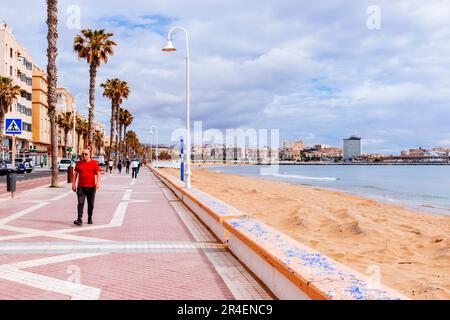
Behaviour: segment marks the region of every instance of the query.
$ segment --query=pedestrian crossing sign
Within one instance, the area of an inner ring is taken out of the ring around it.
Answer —
[[[5,134],[13,135],[17,135],[22,134],[22,120],[20,119],[5,119]]]

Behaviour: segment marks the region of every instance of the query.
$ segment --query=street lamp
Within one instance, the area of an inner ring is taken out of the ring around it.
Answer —
[[[152,138],[151,146],[153,143],[153,132],[152,128],[155,128],[156,134],[156,167],[158,170],[158,143],[159,145],[158,140],[158,128],[156,126],[152,125],[150,129],[150,133]]]
[[[188,190],[191,186],[191,174],[192,176],[190,165],[191,161],[191,157],[190,132],[190,77],[189,54],[189,37],[188,33],[186,29],[181,27],[174,27],[168,31],[167,45],[161,51],[168,52],[173,52],[177,50],[173,45],[171,38],[171,33],[177,30],[184,32],[185,36],[186,44],[186,159],[187,170],[186,173],[186,181],[185,186]]]

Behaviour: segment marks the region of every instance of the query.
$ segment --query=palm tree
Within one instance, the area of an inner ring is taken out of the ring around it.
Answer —
[[[121,120],[123,109],[119,107],[117,110],[116,115],[116,121],[115,119],[116,125],[116,143],[115,141],[117,153],[116,154],[116,164],[117,162],[117,158],[121,159],[120,158],[120,150],[121,132]]]
[[[109,79],[104,83],[100,85],[104,89],[103,96],[111,99],[111,109],[110,132],[110,151],[114,150],[113,149],[113,141],[115,133],[115,125],[117,118],[117,113],[121,103],[123,102],[123,99],[127,99],[130,92],[129,87],[127,82],[114,78],[116,79]],[[109,152],[108,157],[107,164],[111,159],[111,152]],[[116,151],[116,162],[117,164],[118,155],[117,148]]]
[[[83,120],[81,124],[82,124],[81,130],[81,134],[83,139],[83,149],[87,148],[87,147],[89,144],[88,140],[89,134],[89,125],[87,121],[85,120]]]
[[[84,128],[87,124],[87,122],[83,119],[77,116],[76,121],[76,125],[75,130],[77,134],[77,146],[76,150],[77,156],[80,152],[80,139],[83,134],[84,130]]]
[[[96,77],[98,68],[102,62],[107,63],[108,61],[108,57],[114,55],[113,47],[117,44],[110,39],[113,35],[112,33],[106,33],[104,29],[97,30],[83,29],[80,34],[75,37],[73,47],[79,58],[85,58],[90,67],[89,72],[90,76],[89,99],[89,105],[90,105],[88,122],[89,124],[89,145],[91,145],[93,137],[94,102]]]
[[[135,156],[138,154],[140,154],[143,152],[143,148],[135,132],[130,130],[131,131],[127,132],[126,138],[125,138],[132,154]]]
[[[97,156],[98,154],[99,156],[101,147],[103,147],[104,143],[103,140],[104,136],[102,132],[99,130],[95,130],[93,137],[94,144],[95,144],[97,152]]]
[[[58,187],[58,164],[57,166],[58,148],[56,118],[57,90],[57,72],[56,59],[58,54],[57,45],[58,33],[57,29],[58,25],[58,13],[57,8],[58,0],[47,0],[47,22],[48,28],[47,39],[48,43],[47,54],[48,59],[47,72],[48,90],[47,94],[48,100],[48,114],[50,122],[51,147],[52,169],[51,187]]]
[[[127,132],[127,128],[130,126],[134,119],[131,113],[126,109],[125,109],[122,114],[122,122],[124,129],[123,135],[123,139],[125,144],[125,153],[128,158],[128,154],[127,147],[128,147],[126,137]]]
[[[18,86],[12,84],[13,78],[4,77],[0,76],[0,148],[4,147],[3,146],[4,119],[6,114],[11,107],[13,103],[22,92],[22,89]]]
[[[67,156],[67,147],[68,135],[69,131],[73,129],[73,123],[72,112],[65,112],[57,117],[57,124],[64,132],[64,156]]]

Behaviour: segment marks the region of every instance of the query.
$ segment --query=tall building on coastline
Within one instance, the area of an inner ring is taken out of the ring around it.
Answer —
[[[343,141],[343,154],[344,160],[350,160],[361,156],[362,154],[362,138],[354,136],[349,137],[351,138],[345,138]]]
[[[18,118],[22,120],[22,134],[17,136],[16,143],[16,149],[19,153],[28,151],[32,142],[32,74],[33,66],[31,57],[25,48],[21,46],[14,35],[11,27],[4,22],[0,23],[0,76],[12,78],[14,85],[18,85],[23,91],[21,95],[12,105],[6,114],[5,118]],[[12,136],[8,135],[4,135],[0,144],[3,148],[2,149],[10,152],[12,149]]]

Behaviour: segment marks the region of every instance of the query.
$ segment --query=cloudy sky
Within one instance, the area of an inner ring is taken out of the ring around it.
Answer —
[[[222,130],[232,128],[280,129],[281,139],[302,139],[308,144],[320,143],[340,146],[343,137],[355,134],[364,137],[364,150],[369,152],[394,153],[409,147],[450,146],[449,122],[450,118],[450,2],[446,0],[370,0],[333,0],[316,2],[297,0],[266,1],[204,0],[165,0],[93,1],[59,0],[59,84],[70,89],[78,98],[77,106],[87,105],[88,67],[85,62],[77,59],[72,49],[73,38],[79,31],[74,25],[74,15],[79,9],[81,28],[104,28],[113,33],[118,46],[108,64],[100,67],[97,83],[116,76],[130,83],[132,94],[125,104],[135,116],[134,128],[143,142],[151,140],[147,129],[151,124],[159,126],[161,142],[168,143],[171,131],[184,125],[184,39],[181,33],[174,34],[174,44],[181,50],[171,54],[161,52],[168,30],[175,25],[185,26],[190,31],[191,59],[192,120],[202,120],[204,129],[215,128]],[[23,0],[1,5],[0,17],[13,27],[16,37],[31,53],[36,64],[46,68],[46,1]],[[367,27],[367,20],[371,21],[373,11],[366,11],[371,4],[380,8],[380,29]],[[97,87],[96,108],[107,111],[110,105]],[[106,117],[100,113],[96,116],[106,122]]]

